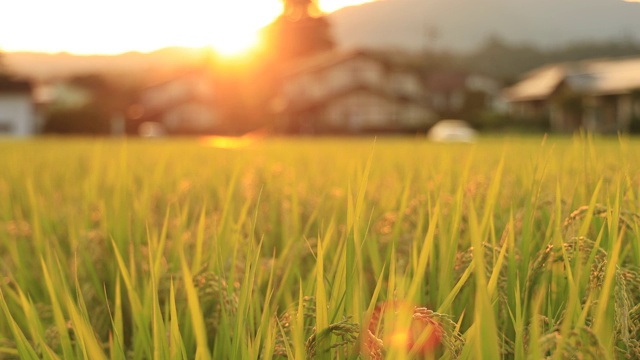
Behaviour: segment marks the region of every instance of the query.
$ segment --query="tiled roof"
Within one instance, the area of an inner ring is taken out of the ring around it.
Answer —
[[[526,75],[524,79],[506,90],[505,95],[511,101],[527,101],[538,100],[546,98],[553,92],[564,78],[565,76],[565,70],[563,65],[551,65],[533,71]]]
[[[629,92],[640,88],[640,58],[631,58],[614,61],[595,61],[588,64],[587,72],[593,79],[587,90],[591,93],[598,95],[615,94]]]

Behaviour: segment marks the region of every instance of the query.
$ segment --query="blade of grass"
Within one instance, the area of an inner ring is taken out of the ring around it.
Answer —
[[[39,357],[16,322],[13,317],[6,302],[2,289],[0,287],[0,306],[2,309],[5,316],[9,323],[9,326],[15,340],[17,348],[17,353],[21,359],[37,360]]]
[[[207,340],[207,334],[200,305],[198,298],[198,295],[193,283],[193,278],[185,257],[184,251],[180,251],[180,260],[183,278],[189,313],[196,338],[196,343],[195,360],[211,360],[211,355]]]
[[[469,228],[471,241],[473,248],[473,262],[476,263],[475,270],[475,292],[474,327],[475,332],[474,341],[474,358],[483,359],[497,359],[501,358],[501,353],[499,345],[501,341],[498,337],[499,332],[496,323],[494,310],[491,301],[486,276],[484,272],[485,266],[481,230],[478,224],[476,212],[473,204],[469,204]]]

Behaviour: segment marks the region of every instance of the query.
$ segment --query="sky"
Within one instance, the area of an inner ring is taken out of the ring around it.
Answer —
[[[0,51],[69,52],[79,54],[115,54],[130,51],[147,52],[170,46],[200,47],[209,45],[222,54],[237,55],[252,47],[257,42],[257,31],[278,16],[282,10],[282,2],[277,0],[59,0],[10,0],[0,5],[2,16],[0,23]],[[325,12],[332,12],[343,7],[371,1],[367,0],[319,0],[319,7]]]

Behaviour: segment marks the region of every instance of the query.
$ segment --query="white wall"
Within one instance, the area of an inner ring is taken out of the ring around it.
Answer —
[[[14,135],[15,136],[28,136],[35,134],[36,120],[36,116],[30,94],[8,94],[0,92],[0,136]]]

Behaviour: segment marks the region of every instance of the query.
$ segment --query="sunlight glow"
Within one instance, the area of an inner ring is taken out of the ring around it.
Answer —
[[[282,12],[282,3],[278,2],[259,1],[236,1],[230,2],[225,2],[213,16],[211,23],[212,30],[208,36],[204,32],[202,42],[206,45],[210,45],[221,54],[226,56],[235,55],[244,52],[257,45],[259,37],[258,35],[259,29],[267,25]]]
[[[220,54],[229,56],[243,53],[257,45],[259,30],[271,22],[282,12],[283,4],[280,0],[236,0],[232,1],[204,0],[163,1],[143,0],[134,1],[118,0],[107,2],[92,2],[81,0],[23,0],[11,2],[0,24],[0,51],[72,52],[78,54],[113,54],[131,51],[147,52],[170,46],[199,47],[210,46]],[[346,6],[364,3],[372,0],[319,0],[321,10],[328,13]]]
[[[320,0],[319,3],[320,10],[326,13],[330,13],[340,9],[347,6],[359,5],[362,4],[375,1],[376,0]]]

